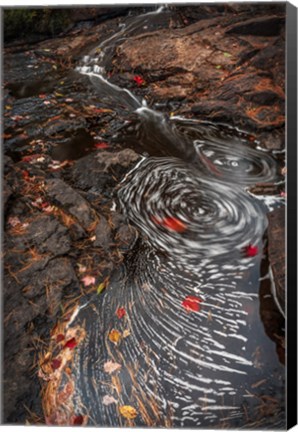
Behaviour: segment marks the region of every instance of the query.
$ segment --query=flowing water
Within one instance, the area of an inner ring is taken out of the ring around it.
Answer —
[[[186,427],[284,428],[284,370],[277,357],[274,344],[266,335],[260,316],[260,270],[267,222],[266,213],[283,202],[279,197],[256,197],[247,189],[257,183],[278,182],[276,161],[269,153],[258,148],[257,142],[251,142],[247,133],[227,126],[168,116],[150,108],[129,91],[109,82],[106,73],[116,47],[128,37],[164,25],[170,17],[170,10],[161,8],[145,15],[129,18],[116,34],[104,41],[83,59],[77,71],[88,75],[99,95],[134,121],[117,139],[140,153],[142,157],[122,181],[117,190],[117,205],[140,234],[120,271],[115,274],[104,294],[95,297],[86,304],[82,304],[70,326],[79,325],[86,327],[87,335],[79,347],[74,370],[76,382],[75,406],[78,413],[88,415],[90,425],[121,426],[127,424],[119,412],[119,405],[133,406],[138,412],[134,425]],[[104,364],[111,360],[122,365],[114,377],[105,372]],[[190,311],[183,307],[188,296],[195,297],[199,303],[196,311]],[[122,334],[122,340],[115,344],[108,337],[113,328]],[[248,257],[245,251],[248,245],[258,248],[259,254]],[[119,321],[114,312],[120,307],[125,308],[126,316]],[[103,401],[108,394],[118,402],[106,405]]]

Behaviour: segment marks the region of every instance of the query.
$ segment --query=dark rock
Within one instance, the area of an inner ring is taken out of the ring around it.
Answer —
[[[81,224],[84,229],[88,229],[94,220],[92,210],[89,205],[87,201],[75,190],[60,179],[52,179],[46,181],[46,187],[47,193],[49,197],[54,203],[58,203],[64,210],[76,218],[77,221]],[[91,171],[88,171],[89,176]]]
[[[258,138],[261,146],[268,149],[269,150],[281,150],[285,148],[285,134],[284,129],[276,129],[276,130],[260,134]]]
[[[122,225],[116,234],[115,239],[116,242],[119,243],[119,248],[122,250],[128,250],[132,248],[136,241],[138,237],[138,234],[136,230],[132,226],[128,225]]]
[[[7,209],[7,203],[9,199],[12,194],[12,190],[11,189],[7,183],[5,179],[3,179],[2,192],[3,199],[3,203],[4,213]]]
[[[24,241],[30,246],[35,246],[37,250],[41,253],[50,253],[55,256],[63,255],[70,251],[71,243],[67,228],[61,224],[52,216],[42,215],[31,223],[28,228],[27,233],[24,237]]]
[[[101,247],[105,249],[108,249],[111,243],[111,229],[106,219],[101,214],[100,219],[100,220],[96,227],[95,231],[96,239],[94,242],[94,246],[99,247]]]
[[[285,21],[284,17],[274,16],[269,17],[265,16],[266,17],[255,18],[239,23],[233,25],[225,32],[228,34],[232,34],[230,33],[244,35],[249,34],[247,35],[266,36],[274,36],[280,34],[281,29],[284,25]]]
[[[244,94],[244,98],[256,104],[261,105],[273,105],[278,102],[281,98],[278,94],[270,90],[266,90],[268,91],[251,92]]]
[[[92,192],[95,199],[101,194],[105,196],[110,197],[112,190],[121,179],[130,166],[131,166],[141,157],[131,149],[126,149],[117,153],[113,153],[105,151],[94,152],[76,162],[70,170],[70,176],[72,181],[76,187],[83,190]]]
[[[250,64],[259,69],[270,70],[271,68],[275,68],[277,64],[284,65],[285,61],[285,55],[284,46],[270,45],[259,51],[252,60]]]
[[[285,312],[285,208],[281,207],[268,214],[268,219],[269,223],[268,230],[268,242],[269,260],[271,267],[273,275],[276,294],[275,299],[279,307]]]

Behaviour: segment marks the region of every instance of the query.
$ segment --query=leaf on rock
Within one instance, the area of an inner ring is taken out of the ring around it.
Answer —
[[[184,307],[187,312],[199,312],[200,310],[200,303],[204,301],[198,297],[194,296],[187,296],[182,302],[182,306]]]
[[[105,395],[103,398],[103,404],[107,406],[114,403],[117,403],[117,401],[114,397],[109,395]]]
[[[135,408],[129,405],[124,405],[119,407],[119,411],[122,416],[128,419],[134,419],[138,414]]]
[[[109,148],[109,145],[107,143],[103,142],[99,142],[99,143],[94,144],[94,147],[98,149],[104,149]]]
[[[223,53],[224,57],[228,58],[233,56],[231,55],[233,54],[227,53],[229,52],[225,52]]]
[[[8,223],[13,227],[14,227],[21,224],[21,222],[19,218],[18,217],[14,217],[12,216],[8,218]]]
[[[113,328],[109,334],[109,340],[114,343],[117,344],[121,338],[121,333],[115,329],[114,330]]]
[[[117,309],[116,314],[119,319],[123,318],[126,314],[126,312],[125,308],[121,307]]]
[[[91,276],[88,276],[88,275],[83,278],[82,279],[83,284],[87,287],[87,286],[94,285],[95,283],[95,277]]]
[[[142,86],[145,82],[145,80],[139,75],[135,75],[133,79],[134,81],[138,86]]]
[[[117,363],[118,362],[114,362],[110,360],[104,364],[104,371],[107,373],[111,374],[116,371],[120,369],[121,368],[121,364]]]

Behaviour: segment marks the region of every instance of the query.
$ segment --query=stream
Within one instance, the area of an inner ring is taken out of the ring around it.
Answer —
[[[81,340],[74,357],[73,378],[74,386],[73,409],[76,414],[88,419],[86,424],[100,426],[141,426],[281,429],[285,427],[284,406],[284,369],[277,356],[274,342],[267,336],[260,315],[262,302],[259,291],[263,281],[271,282],[264,252],[266,244],[267,212],[283,204],[279,196],[255,196],[249,188],[257,183],[282,181],[277,173],[278,161],[273,153],[260,147],[257,139],[251,141],[248,133],[230,126],[193,120],[157,111],[127,89],[120,87],[109,80],[108,73],[116,46],[131,36],[168,25],[171,13],[169,9],[162,8],[137,17],[130,17],[117,33],[102,42],[83,58],[76,72],[89,76],[100,99],[127,117],[127,126],[112,138],[126,148],[132,148],[142,156],[117,187],[112,209],[119,208],[140,234],[120,269],[112,277],[108,287],[100,296],[96,295],[86,302],[82,301],[69,323],[67,329],[83,329],[85,337]],[[108,374],[105,367],[108,361],[120,366],[116,374]],[[119,308],[124,310],[122,320],[114,314]],[[64,373],[59,389],[66,385],[68,378]],[[120,337],[111,338],[112,332]]]

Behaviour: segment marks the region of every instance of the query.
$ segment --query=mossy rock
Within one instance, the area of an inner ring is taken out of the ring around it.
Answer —
[[[71,22],[69,15],[71,10],[67,9],[39,8],[7,8],[3,10],[4,32],[4,41],[9,41],[18,38],[31,37],[29,36],[44,34],[42,35],[54,36],[58,34],[69,26]]]

